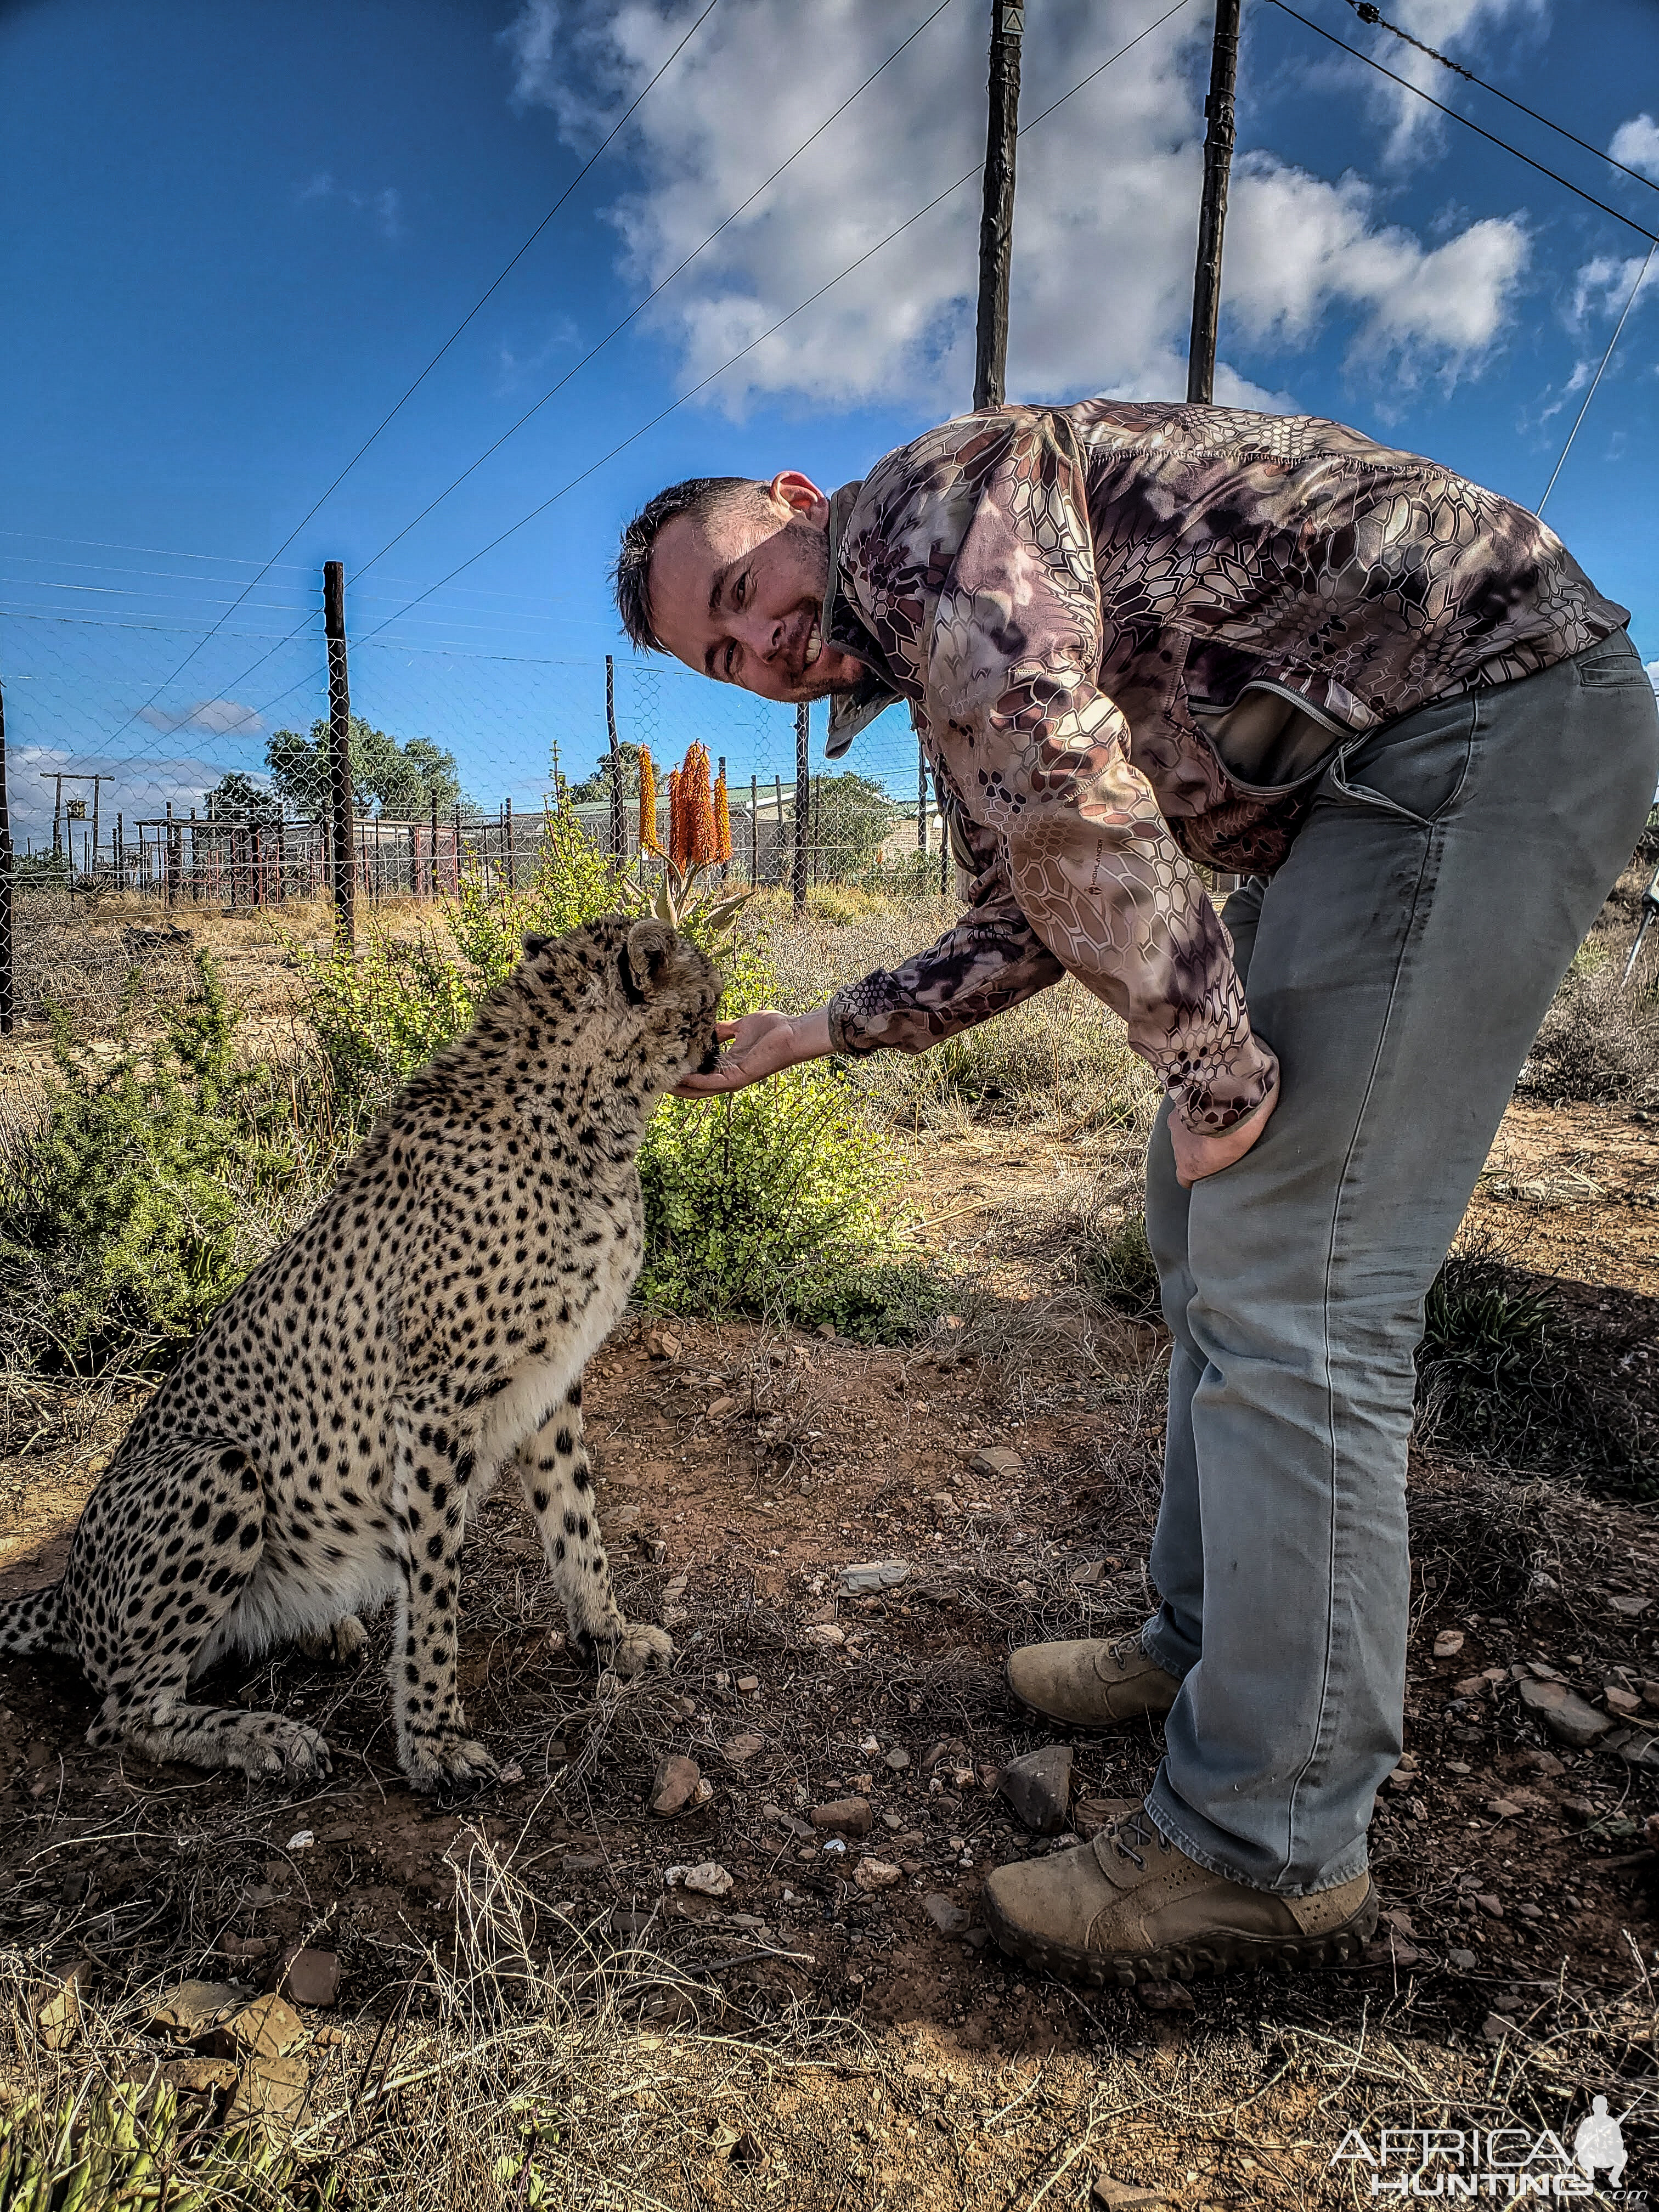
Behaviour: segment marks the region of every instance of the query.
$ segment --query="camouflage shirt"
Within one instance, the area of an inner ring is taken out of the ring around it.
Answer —
[[[1539,672],[1622,628],[1627,613],[1600,596],[1550,529],[1526,511],[1438,466],[1325,421],[1196,406],[1095,400],[1065,409],[1012,407],[951,421],[891,454],[833,500],[825,638],[865,662],[866,681],[831,702],[831,754],[896,696],[907,700],[939,783],[967,890],[968,913],[930,949],[836,994],[830,1022],[839,1050],[923,1049],[1072,973],[1122,1015],[1131,1040],[1196,1129],[1224,1129],[1260,1103],[1274,1072],[1271,1054],[1253,1037],[1226,932],[1190,862],[1266,876],[1283,863],[1320,775],[1241,784],[1200,725],[1200,718],[1278,699],[1332,746],[1434,700]]]

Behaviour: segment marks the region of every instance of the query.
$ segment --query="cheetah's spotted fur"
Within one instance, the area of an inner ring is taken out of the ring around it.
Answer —
[[[351,1654],[363,1641],[356,1615],[392,1597],[397,1609],[390,1672],[400,1765],[420,1788],[494,1773],[489,1753],[468,1735],[456,1687],[459,1559],[465,1525],[508,1461],[516,1468],[575,1638],[625,1674],[672,1650],[660,1629],[626,1622],[617,1606],[598,1523],[580,1414],[583,1365],[618,1317],[642,1260],[641,1202],[635,1156],[659,1096],[713,1054],[719,981],[709,961],[659,921],[593,921],[562,939],[530,939],[516,970],[484,1000],[473,1027],[409,1084],[381,1118],[322,1206],[222,1307],[135,1422],[82,1514],[61,1584],[0,1606],[0,1652],[49,1649],[76,1657],[104,1700],[88,1741],[131,1744],[151,1756],[306,1780],[331,1768],[323,1737],[295,1719],[191,1701],[191,1686],[219,1656],[295,1639]]]

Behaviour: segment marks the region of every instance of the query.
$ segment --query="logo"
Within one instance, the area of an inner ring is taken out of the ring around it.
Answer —
[[[1599,2094],[1566,2144],[1553,2130],[1534,2133],[1518,2128],[1383,2128],[1371,2134],[1351,2128],[1328,2162],[1364,2176],[1371,2198],[1435,2198],[1452,2202],[1479,2199],[1512,2203],[1528,2199],[1552,2201],[1616,2194],[1617,2201],[1632,2207],[1646,2207],[1646,2193],[1622,2187],[1627,2159],[1620,2118],[1609,2113],[1607,2097]]]

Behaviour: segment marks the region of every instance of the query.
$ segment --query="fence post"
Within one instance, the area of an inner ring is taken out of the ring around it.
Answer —
[[[13,908],[15,859],[10,831],[5,747],[3,689],[0,686],[0,1036],[13,1034],[15,1017]]]
[[[757,806],[758,794],[757,776],[751,775],[751,787],[750,819],[750,879],[752,887],[760,882],[758,859],[758,816]]]
[[[987,155],[984,166],[974,403],[975,411],[1003,405],[1014,204],[1021,50],[1024,25],[1024,0],[993,0],[988,88]]]
[[[343,570],[342,562],[330,561],[324,565],[325,623],[328,666],[330,714],[330,788],[331,839],[331,875],[335,910],[336,945],[355,957],[355,862],[351,836],[354,802],[349,752],[349,703],[346,632],[343,604]]]
[[[434,902],[438,896],[438,861],[439,839],[437,790],[434,787],[430,799],[430,831],[428,875],[428,896]]]
[[[513,804],[509,794],[504,800],[504,828],[507,886],[510,891],[516,890],[515,862],[514,848],[514,831]],[[557,771],[556,767],[555,779],[556,793],[557,788]]]
[[[804,912],[805,904],[808,820],[811,808],[811,785],[809,763],[810,705],[804,701],[796,708],[796,764],[794,804],[794,834],[792,878],[793,904],[797,915]]]
[[[626,837],[623,766],[615,714],[613,655],[605,655],[605,709],[611,780],[611,851],[619,867],[626,861]]]

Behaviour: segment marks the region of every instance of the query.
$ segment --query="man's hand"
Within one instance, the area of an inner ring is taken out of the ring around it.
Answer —
[[[1168,1124],[1174,1153],[1177,1180],[1182,1188],[1190,1189],[1195,1182],[1225,1169],[1244,1155],[1257,1141],[1276,1107],[1279,1094],[1279,1074],[1275,1068],[1271,1089],[1251,1114],[1228,1129],[1216,1133],[1195,1133],[1188,1128],[1179,1113],[1172,1111]]]
[[[825,1007],[794,1018],[773,1010],[758,1011],[735,1023],[717,1023],[716,1036],[728,1046],[714,1073],[688,1074],[671,1094],[682,1098],[700,1098],[732,1092],[808,1060],[830,1054],[832,1049]]]

